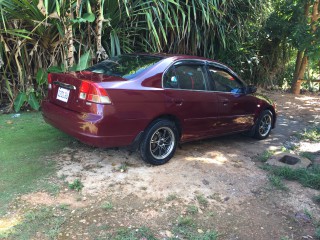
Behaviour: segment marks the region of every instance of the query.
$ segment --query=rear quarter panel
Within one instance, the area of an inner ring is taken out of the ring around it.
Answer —
[[[109,122],[105,124],[106,129],[101,131],[106,131],[111,134],[130,135],[134,136],[145,129],[152,120],[161,113],[165,112],[164,95],[162,89],[152,88],[147,88],[142,90],[140,89],[132,89],[128,90],[122,89],[116,89],[108,90],[109,95],[112,100],[113,108],[105,108],[105,122]],[[111,110],[112,112],[108,112]]]

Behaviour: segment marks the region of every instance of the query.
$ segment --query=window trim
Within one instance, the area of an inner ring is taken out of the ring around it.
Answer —
[[[179,60],[173,61],[163,72],[161,80],[161,85],[162,89],[167,90],[189,91],[196,92],[206,92],[230,94],[234,95],[236,93],[229,92],[217,91],[213,89],[211,89],[210,82],[209,82],[211,77],[209,71],[209,67],[212,66],[227,72],[228,73],[236,79],[243,84],[244,87],[247,87],[247,85],[235,72],[225,65],[222,64],[218,62],[214,62],[206,60],[194,59],[181,59]],[[206,90],[199,90],[168,88],[164,87],[164,77],[169,70],[176,65],[178,65],[182,64],[185,63],[186,65],[191,64],[196,64],[203,65],[205,69],[205,80]],[[246,94],[244,93],[239,93],[242,94]]]

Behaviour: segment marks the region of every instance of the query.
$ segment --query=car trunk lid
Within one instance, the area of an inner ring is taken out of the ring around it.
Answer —
[[[59,73],[50,73],[48,76],[48,97],[49,101],[55,104],[68,109],[79,112],[96,112],[97,109],[94,108],[92,103],[111,104],[110,98],[108,96],[106,89],[104,89],[98,84],[103,82],[126,81],[126,80],[120,77],[110,76],[105,75],[91,72],[87,71],[81,72]]]

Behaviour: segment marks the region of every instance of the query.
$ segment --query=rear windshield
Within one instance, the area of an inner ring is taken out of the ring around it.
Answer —
[[[96,73],[100,73],[105,75],[114,76],[118,76],[127,79],[131,79],[137,76],[158,62],[163,58],[155,56],[135,55],[119,55],[121,56],[112,57],[108,59],[98,63],[86,70]]]

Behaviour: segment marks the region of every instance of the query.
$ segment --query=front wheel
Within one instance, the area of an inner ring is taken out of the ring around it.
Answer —
[[[165,163],[169,161],[173,156],[176,149],[178,138],[178,132],[175,124],[171,121],[164,119],[159,119],[151,124],[147,129],[145,133],[144,137],[140,145],[140,153],[143,160],[153,165],[160,165]]]
[[[273,122],[273,115],[271,111],[267,110],[264,110],[260,115],[257,121],[255,128],[254,137],[261,140],[267,138],[269,135],[271,131]]]

